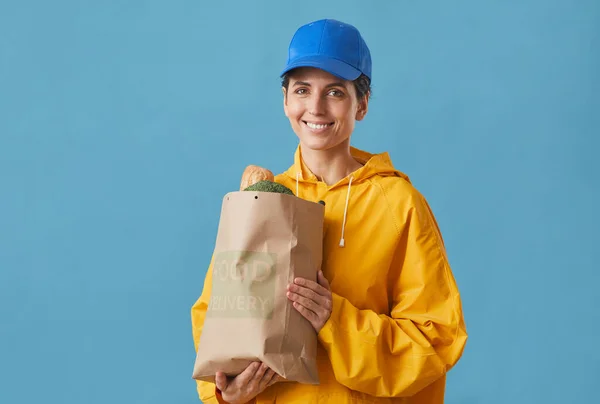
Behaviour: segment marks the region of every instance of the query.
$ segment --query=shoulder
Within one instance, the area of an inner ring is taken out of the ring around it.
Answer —
[[[379,188],[382,193],[390,202],[392,206],[400,207],[401,206],[409,206],[422,203],[424,198],[420,191],[419,191],[407,177],[397,176],[378,176],[373,178],[371,182],[373,186]]]
[[[280,183],[285,182],[289,179],[290,179],[286,172],[281,172],[283,173],[276,174],[274,177],[276,182]]]
[[[286,172],[275,175],[274,181],[291,189],[295,189],[295,179],[293,179],[292,179]]]
[[[437,227],[436,222],[429,204],[426,198],[408,178],[397,176],[373,177],[372,184],[380,189],[382,195],[386,200],[389,210],[395,221],[401,228],[415,220],[425,227]]]

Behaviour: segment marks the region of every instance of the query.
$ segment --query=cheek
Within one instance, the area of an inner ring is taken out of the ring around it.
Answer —
[[[303,109],[301,103],[292,101],[287,103],[287,116],[290,118],[296,118],[302,115],[303,111]]]
[[[337,109],[335,114],[336,118],[342,125],[347,126],[353,126],[355,119],[355,112],[351,106],[344,105],[346,106],[341,106]]]

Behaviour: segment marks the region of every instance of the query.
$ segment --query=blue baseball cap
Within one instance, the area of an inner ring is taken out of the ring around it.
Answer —
[[[370,79],[372,66],[370,52],[359,31],[352,25],[331,19],[323,19],[301,26],[294,35],[289,46],[287,63],[285,69],[281,72],[281,76],[293,69],[301,67],[312,67],[319,68],[343,79],[351,81],[357,79],[362,73]]]

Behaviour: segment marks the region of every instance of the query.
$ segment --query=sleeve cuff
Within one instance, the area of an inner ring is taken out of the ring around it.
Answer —
[[[217,400],[219,404],[229,404],[228,402],[224,400],[222,396],[222,392],[216,387],[215,388],[215,397]],[[251,400],[246,404],[255,404],[255,399]]]
[[[219,404],[229,404],[223,399],[222,395],[222,393],[216,386],[215,388],[215,396]]]
[[[319,341],[323,344],[329,344],[333,342],[336,325],[336,319],[339,315],[341,310],[342,302],[342,298],[338,295],[332,292],[332,311],[330,317],[318,333],[318,337]]]

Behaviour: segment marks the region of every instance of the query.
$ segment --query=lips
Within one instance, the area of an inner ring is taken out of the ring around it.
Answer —
[[[304,124],[312,131],[318,132],[326,130],[328,128],[334,124],[332,123],[317,123],[313,122],[303,121]]]

